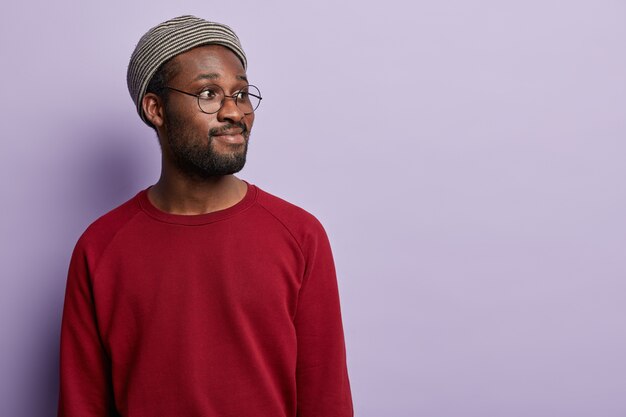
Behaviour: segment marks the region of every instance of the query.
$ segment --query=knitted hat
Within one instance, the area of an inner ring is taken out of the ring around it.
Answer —
[[[142,36],[131,56],[127,72],[127,83],[130,94],[136,106],[138,114],[146,124],[151,125],[145,116],[142,106],[142,100],[151,79],[159,67],[165,62],[173,57],[200,45],[215,44],[224,46],[232,50],[241,61],[245,70],[247,66],[246,57],[237,36],[231,28],[220,23],[212,22],[190,15],[183,15],[164,22],[152,28]]]

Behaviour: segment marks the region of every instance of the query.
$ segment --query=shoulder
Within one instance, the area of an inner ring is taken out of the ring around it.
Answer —
[[[294,228],[317,229],[324,229],[320,222],[313,214],[298,206],[281,198],[267,192],[257,187],[258,191],[257,203],[261,206],[268,212],[289,227]]]
[[[326,233],[322,224],[314,215],[302,208],[281,198],[267,192],[257,187],[258,191],[257,202],[264,210],[286,228],[299,243],[303,247],[315,242],[319,239],[327,240]]]
[[[75,251],[81,252],[88,257],[93,259],[99,257],[120,230],[134,218],[141,210],[138,197],[145,189],[129,200],[98,218],[88,226],[78,240]]]

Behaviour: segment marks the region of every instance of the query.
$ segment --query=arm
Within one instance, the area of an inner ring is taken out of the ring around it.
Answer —
[[[353,417],[353,407],[347,370],[345,346],[335,268],[328,237],[320,226],[321,231],[311,238],[310,244],[303,248],[307,261],[303,282],[300,290],[295,321],[298,349],[296,374],[297,392],[297,417]]]
[[[61,333],[60,364],[60,388],[58,417],[111,417],[116,415],[114,410],[109,361],[102,344],[97,326],[90,275],[85,253],[81,248],[79,243],[72,254],[66,288]]]

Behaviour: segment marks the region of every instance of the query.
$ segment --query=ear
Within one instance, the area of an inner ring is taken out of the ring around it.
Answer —
[[[160,97],[153,93],[146,93],[142,100],[142,105],[143,111],[147,119],[157,128],[162,127],[164,122],[164,110],[163,103]]]

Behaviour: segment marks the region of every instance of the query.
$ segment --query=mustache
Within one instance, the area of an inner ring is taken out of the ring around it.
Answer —
[[[225,125],[218,128],[211,128],[209,131],[209,136],[219,135],[224,132],[235,129],[240,129],[244,137],[248,137],[248,129],[246,125],[242,122],[235,123],[229,123]]]

